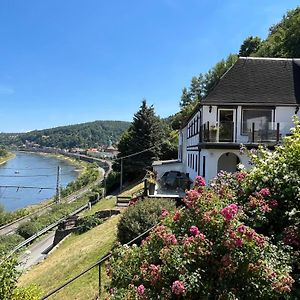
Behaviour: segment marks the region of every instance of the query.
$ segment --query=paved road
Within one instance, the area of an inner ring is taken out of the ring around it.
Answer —
[[[55,232],[52,231],[46,235],[39,241],[33,245],[28,248],[28,250],[21,254],[18,259],[19,263],[19,270],[21,271],[25,270],[38,263],[44,260],[52,246],[54,240]]]

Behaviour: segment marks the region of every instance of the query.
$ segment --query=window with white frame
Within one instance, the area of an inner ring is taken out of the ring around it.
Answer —
[[[254,122],[254,126],[255,130],[262,130],[269,127],[269,123],[274,121],[273,120],[273,112],[274,110],[270,108],[271,109],[259,109],[246,108],[242,109],[242,134],[246,134],[251,131],[253,125],[252,125]]]

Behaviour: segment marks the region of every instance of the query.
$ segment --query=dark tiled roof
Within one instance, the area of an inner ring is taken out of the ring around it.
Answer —
[[[239,58],[232,68],[226,72],[212,91],[202,102],[202,104],[239,104],[237,103],[250,104],[279,105],[300,104],[300,59],[253,58]]]

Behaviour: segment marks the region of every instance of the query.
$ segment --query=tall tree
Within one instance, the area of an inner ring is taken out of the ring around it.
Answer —
[[[164,138],[164,134],[159,117],[155,115],[155,112],[153,106],[148,106],[145,99],[143,101],[139,111],[134,115],[132,123],[127,131],[122,136],[118,146],[120,152],[118,157],[122,157],[140,152],[146,150],[148,150],[137,155],[123,159],[123,168],[124,174],[129,179],[137,178],[144,175],[147,169],[150,169],[153,161],[159,158],[161,153],[161,147]],[[115,166],[115,169],[119,167],[121,166]]]
[[[267,39],[263,41],[257,52],[253,56],[271,57],[275,57],[300,58],[300,7],[297,7],[296,9],[288,11],[286,15],[284,15],[281,21],[277,24],[271,27]]]
[[[262,42],[262,41],[259,37],[255,36],[257,37],[249,36],[251,37],[246,38],[242,44],[239,51],[239,56],[247,57],[256,52],[259,48]]]
[[[182,91],[182,93],[179,105],[180,105],[181,110],[182,109],[187,106],[191,104],[192,101],[191,96],[186,87],[184,87]]]
[[[201,73],[199,76],[200,77],[194,76],[192,77],[190,87],[190,91],[189,93],[192,100],[193,101],[198,102],[201,100],[202,96],[202,89],[203,77]]]

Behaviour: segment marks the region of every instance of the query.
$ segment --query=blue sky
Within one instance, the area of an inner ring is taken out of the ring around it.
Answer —
[[[238,52],[240,44],[248,35],[256,35],[265,38],[271,25],[277,23],[285,12],[296,7],[299,1],[265,0],[138,0],[116,1],[92,0],[0,0],[0,132],[16,132],[47,128],[96,120],[122,120],[131,121],[133,115],[138,109],[143,98],[154,105],[156,112],[163,118],[178,111],[178,105],[182,88],[189,85],[191,77],[207,70],[230,53]]]

